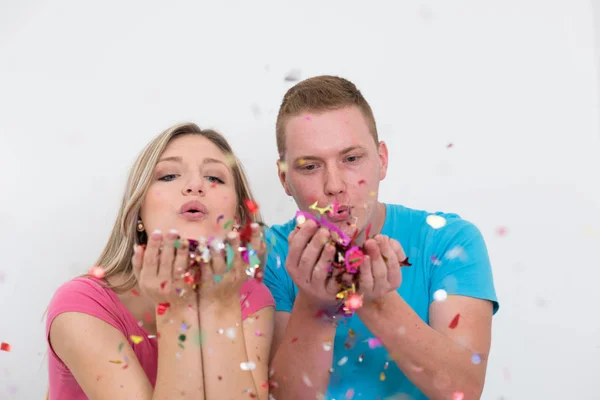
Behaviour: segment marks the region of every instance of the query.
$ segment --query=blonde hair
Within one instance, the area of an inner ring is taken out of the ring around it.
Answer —
[[[288,118],[304,112],[321,112],[340,109],[349,106],[357,106],[365,118],[374,141],[378,145],[378,134],[375,119],[371,107],[355,84],[346,79],[335,76],[324,75],[309,78],[298,83],[287,91],[280,106],[276,122],[276,133],[277,147],[280,158],[284,157],[286,151],[285,140],[285,124]]]

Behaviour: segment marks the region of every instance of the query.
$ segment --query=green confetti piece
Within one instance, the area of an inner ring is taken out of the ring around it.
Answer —
[[[186,335],[184,334],[180,334],[178,339],[182,342],[186,340]]]
[[[179,248],[179,239],[176,239],[174,243],[174,247],[177,248]]]
[[[229,225],[230,227],[233,222],[233,220],[230,220],[226,222],[224,226],[224,229],[228,229]]]
[[[121,342],[118,347],[118,351],[121,352],[124,345],[124,342]]]
[[[184,347],[182,343],[180,343],[178,344],[181,349],[184,349]]]
[[[200,345],[202,345],[204,340],[204,335],[201,329],[200,331],[199,329],[198,333],[193,334],[191,338],[192,343]]]
[[[229,243],[227,243],[226,246],[226,259],[227,265],[225,273],[226,272],[227,272],[232,268],[234,259],[235,257],[235,253],[233,249]]]

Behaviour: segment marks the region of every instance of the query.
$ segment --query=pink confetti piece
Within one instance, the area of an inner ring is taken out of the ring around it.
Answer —
[[[503,227],[498,227],[496,230],[497,235],[500,236],[505,236],[507,232],[507,228]]]
[[[98,266],[94,266],[92,267],[91,267],[88,273],[98,279],[103,279],[105,275],[105,272],[103,267]]]
[[[464,393],[462,392],[454,392],[452,398],[452,400],[463,400],[464,398]]]
[[[367,341],[370,349],[374,349],[382,346],[382,344],[381,339],[377,338],[369,338]]]
[[[355,389],[351,388],[346,391],[345,396],[346,399],[351,400],[354,396],[355,391],[353,390]]]

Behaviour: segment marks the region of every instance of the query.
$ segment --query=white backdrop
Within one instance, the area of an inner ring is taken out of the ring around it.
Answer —
[[[597,73],[592,4],[583,0],[408,0],[397,2],[344,0],[262,1],[96,1],[0,1],[0,10],[0,341],[11,343],[12,352],[0,352],[0,399],[41,398],[47,385],[43,313],[54,290],[64,281],[87,270],[99,255],[116,216],[127,170],[144,144],[173,123],[189,120],[224,132],[243,161],[268,223],[281,222],[291,217],[296,208],[279,187],[275,166],[274,122],[281,97],[292,84],[283,79],[294,68],[301,77],[336,73],[355,81],[375,110],[382,140],[387,141],[391,154],[390,171],[381,193],[382,200],[416,208],[456,212],[479,225],[488,243],[501,308],[493,322],[493,340],[484,399],[600,399],[600,319],[596,308],[600,301],[600,146]]]

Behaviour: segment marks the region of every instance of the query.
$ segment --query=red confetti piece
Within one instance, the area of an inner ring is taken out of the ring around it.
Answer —
[[[99,266],[94,266],[92,267],[91,267],[88,273],[98,279],[100,279],[104,278],[105,274],[104,268]]]
[[[452,148],[453,147],[453,143],[449,143],[446,147],[448,148]]]
[[[299,338],[296,337],[292,338],[291,343],[295,343],[295,342],[299,340],[297,339]]]
[[[460,314],[456,314],[456,315],[452,320],[449,325],[449,328],[452,329],[456,328],[458,324],[460,316]]]
[[[508,230],[504,227],[498,227],[496,231],[496,232],[499,236],[503,236],[506,235],[507,231]]]
[[[358,182],[359,185],[366,184],[366,180],[363,179]]]
[[[161,290],[164,290],[165,287],[168,282],[166,281],[164,281],[160,283]]]
[[[0,349],[1,351],[10,352],[11,350],[11,345],[7,343],[3,342],[1,342],[0,345]]]
[[[170,307],[170,303],[159,303],[159,304],[157,307],[157,313],[158,315],[162,315],[165,314],[166,310]]]
[[[255,202],[249,199],[245,199],[244,201],[247,208],[250,212],[254,214],[255,213],[258,211],[259,207]]]
[[[217,182],[213,182],[211,185],[211,189],[212,187],[213,189],[217,187],[218,183]]]
[[[140,296],[140,294],[137,290],[133,289],[132,288],[131,293],[135,296]]]
[[[254,277],[258,282],[262,282],[264,278],[264,271],[262,269],[258,269],[255,271],[255,275]]]
[[[372,225],[371,223],[367,226],[366,231],[366,236],[365,236],[367,240],[369,237],[370,232]]]
[[[344,304],[347,309],[354,311],[362,307],[363,305],[363,300],[361,296],[357,294],[351,294],[346,300]]]

